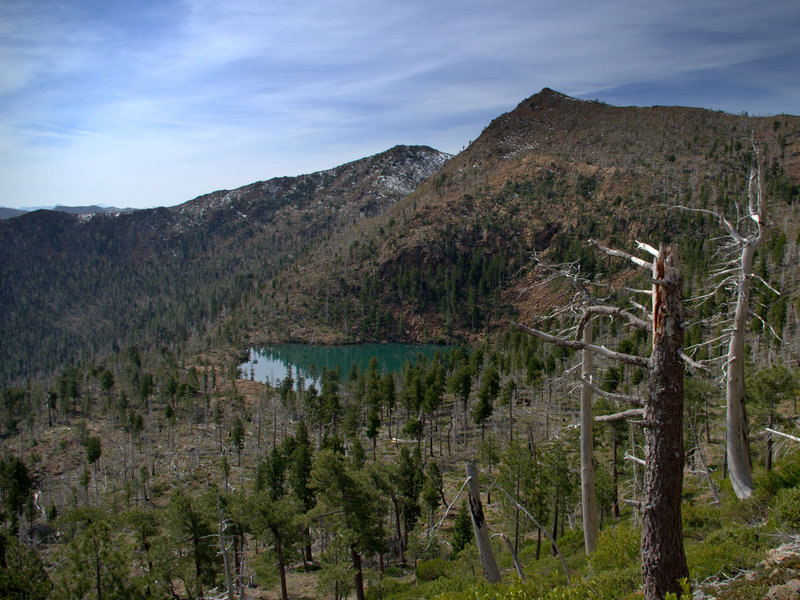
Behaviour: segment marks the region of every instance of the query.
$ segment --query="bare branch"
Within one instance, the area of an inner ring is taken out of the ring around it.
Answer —
[[[613,422],[633,418],[642,418],[644,415],[644,408],[633,408],[621,412],[607,415],[602,415],[594,417],[594,422]]]
[[[684,352],[680,351],[680,356],[686,364],[695,369],[705,371],[709,373],[710,369],[701,363],[695,361]]]
[[[626,450],[624,457],[627,460],[629,460],[637,464],[639,464],[645,466],[646,464],[645,460],[639,458],[632,455],[628,452]]]
[[[515,322],[510,322],[513,326],[522,331],[558,346],[568,348],[575,350],[582,350],[587,349],[620,362],[637,366],[646,367],[649,363],[649,359],[643,357],[616,352],[605,347],[592,344],[587,344],[581,341],[575,340],[569,340],[555,336],[536,330]]]
[[[595,246],[606,254],[628,260],[639,266],[651,271],[651,263],[647,262],[640,258],[622,251],[609,248],[604,246],[594,239],[590,239],[589,243]]]
[[[733,238],[739,243],[744,244],[747,240],[740,235],[727,219],[725,216],[714,211],[704,209],[681,206],[675,206],[671,208],[695,212],[709,214],[715,217],[732,238]]]
[[[771,291],[778,296],[782,296],[780,292],[774,288],[766,281],[760,276],[756,274],[751,274],[751,277],[753,277],[757,279],[766,287]]]
[[[424,550],[427,550],[431,543],[433,539],[433,535],[436,530],[439,529],[449,513],[452,508],[456,503],[461,496],[462,492],[469,482],[469,478],[466,478],[454,499],[446,508],[444,514],[440,520],[431,528],[427,534],[430,538],[427,545],[425,546]]]
[[[652,295],[652,289],[642,289],[623,287],[623,291],[628,291],[628,292]]]
[[[580,380],[590,386],[592,390],[607,398],[617,401],[633,404],[639,406],[643,405],[643,400],[637,396],[633,396],[608,392],[604,390],[591,381],[581,376]]]
[[[794,436],[784,433],[778,431],[770,428],[765,428],[766,431],[775,434],[789,439],[800,443],[800,438],[795,436]]]
[[[561,561],[567,580],[569,585],[571,582],[569,570],[559,549],[556,541],[547,529],[540,524],[530,512],[493,479],[489,475],[487,478],[493,486],[498,488],[505,495],[507,499],[519,508],[529,519],[533,521],[542,533],[549,538]]]
[[[730,335],[726,334],[718,337],[691,345],[685,348],[685,350],[694,350],[701,347],[713,344],[713,343],[718,342],[723,340],[727,341]]]
[[[505,542],[511,554],[514,565],[518,575],[523,583],[526,583],[526,578],[522,566],[519,561],[518,557],[513,545],[509,539],[507,535],[501,532],[490,535],[490,539],[494,539],[496,537],[501,537]]]
[[[607,305],[596,305],[594,306],[589,306],[584,309],[586,313],[599,314],[614,317],[619,317],[626,321],[632,325],[646,331],[652,331],[652,323],[644,320],[636,316],[624,309],[618,307]]]
[[[771,324],[767,323],[763,318],[754,311],[748,309],[748,314],[753,317],[757,319],[761,323],[764,328],[768,328],[773,337],[777,339],[778,341],[783,342],[782,338],[778,335],[774,329]]]
[[[636,244],[638,248],[650,254],[656,258],[660,255],[659,254],[658,250],[648,244],[636,240]]]

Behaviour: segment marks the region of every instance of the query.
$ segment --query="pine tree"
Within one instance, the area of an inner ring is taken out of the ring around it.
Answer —
[[[474,534],[466,499],[462,503],[454,523],[452,547],[452,557],[457,556],[459,552],[464,549],[468,543],[472,541]]]
[[[312,479],[319,503],[317,510],[320,517],[329,521],[329,526],[345,539],[350,551],[357,600],[364,600],[362,557],[364,553],[382,552],[384,536],[379,506],[380,500],[374,487],[366,478],[366,473],[355,473],[350,470],[341,454],[326,449],[320,451],[312,470]]]

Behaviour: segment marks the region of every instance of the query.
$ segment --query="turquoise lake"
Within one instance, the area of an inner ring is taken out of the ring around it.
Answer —
[[[326,346],[303,344],[281,344],[252,348],[250,352],[250,360],[240,365],[239,369],[242,377],[274,385],[285,378],[290,371],[295,379],[298,369],[308,384],[317,379],[323,368],[330,369],[339,368],[344,378],[349,372],[353,363],[361,369],[366,369],[372,356],[378,358],[378,368],[381,373],[399,372],[406,361],[415,359],[417,355],[422,354],[430,358],[437,352],[446,353],[455,347],[444,345],[423,345],[392,343],[365,343],[349,345]]]

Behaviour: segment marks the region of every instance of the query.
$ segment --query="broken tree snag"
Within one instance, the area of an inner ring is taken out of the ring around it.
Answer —
[[[684,457],[683,438],[683,361],[680,355],[684,338],[682,284],[677,247],[672,245],[661,249],[653,264],[654,291],[653,296],[653,348],[649,368],[648,395],[645,402],[644,427],[646,462],[641,505],[642,511],[642,537],[641,546],[644,600],[661,600],[667,592],[681,593],[680,580],[689,576],[682,540],[681,499]]]
[[[468,479],[469,501],[470,511],[476,542],[487,581],[491,583],[497,583],[501,581],[501,575],[492,550],[486,522],[480,497],[477,469],[473,463],[467,463],[466,472]]]

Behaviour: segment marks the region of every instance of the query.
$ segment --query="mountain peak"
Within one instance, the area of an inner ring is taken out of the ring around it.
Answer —
[[[545,87],[539,92],[521,103],[521,105],[526,105],[533,109],[551,107],[565,101],[580,102],[579,100],[559,92],[547,87]]]

